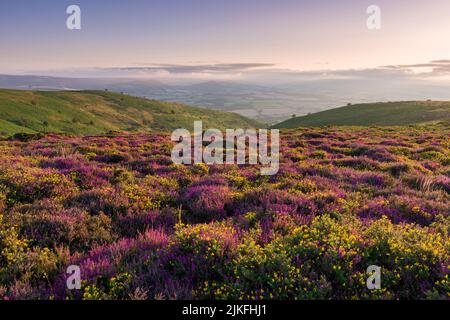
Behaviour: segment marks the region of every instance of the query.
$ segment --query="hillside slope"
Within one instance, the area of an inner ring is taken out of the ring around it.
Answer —
[[[373,125],[388,126],[416,124],[450,119],[450,102],[444,101],[412,101],[408,102],[395,102],[351,105],[334,109],[324,111],[305,116],[290,119],[275,125],[274,128],[283,128],[312,127],[330,125],[340,125],[363,126]]]
[[[236,114],[181,105],[180,104],[163,102],[103,91],[28,91],[0,89],[0,135],[7,135],[22,132],[60,132],[76,134],[101,134],[111,130],[126,131],[167,131],[182,128],[192,129],[194,120],[203,120],[204,127],[215,128],[240,128],[259,127],[259,123]]]

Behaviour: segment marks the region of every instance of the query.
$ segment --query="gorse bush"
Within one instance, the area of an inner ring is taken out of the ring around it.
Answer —
[[[261,176],[257,166],[241,165],[208,166],[204,165],[176,165],[171,163],[171,138],[163,134],[121,134],[81,137],[50,135],[35,137],[26,136],[0,142],[0,299],[449,299],[450,247],[450,175],[448,127],[425,127],[401,128],[354,128],[298,129],[281,132],[280,169],[276,176]],[[68,290],[66,269],[71,265],[80,266],[82,290]],[[369,290],[366,285],[369,265],[381,266],[381,290]]]

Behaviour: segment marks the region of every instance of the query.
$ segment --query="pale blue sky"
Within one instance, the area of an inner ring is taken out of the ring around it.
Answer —
[[[265,63],[296,70],[354,69],[371,68],[391,64],[413,64],[450,58],[450,0],[370,0],[308,0],[135,0],[123,1],[81,0],[77,1],[55,0],[26,1],[22,0],[0,0],[0,73],[23,73],[39,70],[64,70],[82,68],[132,67],[159,64]],[[66,7],[71,4],[78,4],[82,11],[82,31],[70,31],[66,29]],[[382,12],[382,27],[380,31],[371,31],[366,28],[366,8],[372,4],[380,5]]]

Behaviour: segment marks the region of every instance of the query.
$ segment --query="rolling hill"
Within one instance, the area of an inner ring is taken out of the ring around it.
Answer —
[[[362,104],[357,104],[324,111],[300,117],[296,117],[285,121],[275,125],[274,128],[316,127],[329,125],[348,126],[367,126],[371,125],[388,126],[417,124],[450,119],[450,101],[408,101],[406,102],[395,102]]]
[[[89,135],[105,133],[112,130],[128,132],[145,131],[169,131],[179,128],[191,129],[195,120],[202,120],[205,127],[222,129],[227,128],[248,128],[261,126],[258,122],[251,120],[237,114],[182,105],[174,103],[163,102],[130,96],[124,94],[101,91],[29,91],[0,89],[0,137],[17,133],[54,132]]]

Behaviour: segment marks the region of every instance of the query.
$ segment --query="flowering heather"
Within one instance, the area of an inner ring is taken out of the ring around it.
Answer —
[[[0,299],[395,299],[450,298],[450,197],[450,129],[443,127],[410,127],[389,128],[350,128],[298,129],[281,132],[280,170],[275,176],[261,176],[257,165],[174,165],[169,158],[172,146],[169,134],[142,134],[80,137],[49,135],[30,141],[0,141]],[[382,267],[382,289],[371,291],[366,286],[366,268],[372,264]],[[82,290],[69,290],[66,286],[66,268],[71,265],[81,266]]]

